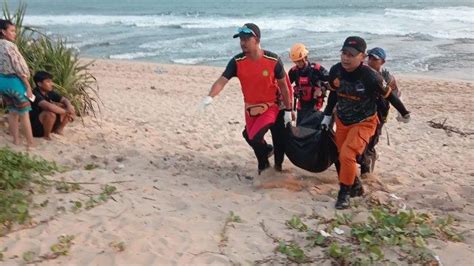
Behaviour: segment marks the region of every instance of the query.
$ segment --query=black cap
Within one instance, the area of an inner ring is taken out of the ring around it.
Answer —
[[[259,27],[256,24],[252,23],[247,23],[242,26],[243,27],[238,28],[238,32],[232,36],[235,38],[242,36],[253,37],[251,36],[258,38],[256,39],[260,39],[261,35]],[[246,33],[246,29],[248,29],[251,31],[247,32]]]
[[[350,53],[354,56],[358,55],[360,53],[365,53],[367,46],[365,41],[363,38],[356,36],[349,36],[345,41],[341,50],[342,51],[347,51]]]

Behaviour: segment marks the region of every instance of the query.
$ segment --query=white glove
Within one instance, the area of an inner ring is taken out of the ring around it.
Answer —
[[[291,123],[292,119],[292,111],[290,110],[285,110],[284,115],[284,123],[285,127],[288,123]]]
[[[198,109],[200,110],[204,110],[207,107],[213,102],[213,98],[211,96],[208,96],[204,97],[204,98],[200,104]]]
[[[329,128],[329,124],[331,123],[332,117],[332,116],[325,115],[321,123],[321,130],[323,130],[327,131]]]
[[[405,123],[408,123],[410,120],[410,113],[405,114],[407,115],[401,116],[402,115],[396,117],[397,121]]]

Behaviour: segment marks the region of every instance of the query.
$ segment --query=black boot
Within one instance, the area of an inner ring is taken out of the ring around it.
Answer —
[[[270,144],[266,144],[267,158],[271,157],[271,155],[272,157],[274,153],[274,149],[272,145]]]
[[[258,166],[258,174],[259,176],[262,172],[270,167],[270,163],[268,159],[268,158],[272,156],[274,152],[273,146],[269,144],[266,144],[265,154],[267,155],[261,156],[259,154],[260,159],[257,161],[259,161]]]
[[[354,183],[351,188],[350,193],[350,197],[358,197],[363,195],[364,193],[364,189],[361,181],[360,178],[356,176]]]
[[[262,172],[270,167],[270,164],[268,160],[265,161],[261,163],[259,163],[258,168],[258,174],[259,176]]]
[[[351,186],[348,186],[341,183],[340,185],[340,189],[338,193],[337,200],[335,206],[336,209],[346,209],[350,207],[350,198]]]
[[[276,164],[275,163],[274,168],[277,172],[282,172],[282,165],[280,164]]]

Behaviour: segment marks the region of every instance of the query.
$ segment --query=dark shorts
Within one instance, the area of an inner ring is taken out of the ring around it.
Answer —
[[[44,137],[44,129],[42,124],[39,119],[38,117],[37,119],[33,119],[31,120],[32,132],[34,137]],[[61,123],[60,116],[59,114],[56,114],[56,119],[53,126],[52,131],[53,132],[59,127]]]

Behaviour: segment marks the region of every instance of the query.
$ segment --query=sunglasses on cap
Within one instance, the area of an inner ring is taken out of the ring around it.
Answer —
[[[251,29],[245,26],[241,27],[239,27],[237,31],[240,35],[240,33],[250,34],[256,37],[257,37],[256,33]]]

